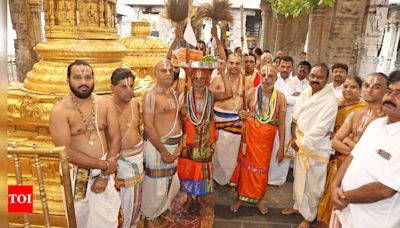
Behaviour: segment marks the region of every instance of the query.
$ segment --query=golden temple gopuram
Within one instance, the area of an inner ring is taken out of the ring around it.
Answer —
[[[8,126],[7,130],[9,147],[15,147],[17,151],[25,148],[33,154],[31,150],[46,151],[41,159],[19,153],[9,154],[8,165],[8,185],[18,184],[17,180],[20,172],[22,184],[34,186],[34,213],[39,216],[34,216],[29,219],[31,224],[41,225],[46,224],[46,218],[43,214],[40,196],[44,194],[42,190],[46,190],[45,198],[49,213],[54,217],[51,221],[53,227],[66,227],[65,213],[60,186],[59,165],[59,156],[53,151],[54,147],[48,129],[49,113],[56,102],[70,91],[66,83],[67,71],[67,66],[76,59],[85,59],[92,65],[95,77],[95,94],[110,94],[110,77],[113,70],[122,66],[128,66],[134,71],[137,78],[135,82],[135,95],[140,96],[145,88],[149,87],[152,82],[152,68],[154,63],[165,56],[168,48],[162,40],[154,37],[150,37],[150,22],[132,22],[132,36],[120,40],[117,31],[117,21],[116,0],[45,0],[43,1],[45,39],[33,48],[41,58],[27,74],[24,83],[12,82],[8,90]],[[21,215],[10,215],[10,225],[15,226],[23,220]],[[39,175],[44,184],[41,188],[37,183]],[[38,173],[37,167],[41,167],[42,173]]]

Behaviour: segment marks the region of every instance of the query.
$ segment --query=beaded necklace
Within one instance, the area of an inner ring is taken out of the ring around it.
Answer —
[[[81,109],[80,105],[76,100],[72,94],[71,93],[70,97],[76,108],[77,108],[84,123],[85,124],[88,137],[88,144],[91,146],[93,146],[95,141],[95,137],[94,137],[93,133],[95,129],[95,118],[96,114],[95,105],[95,100],[92,95],[91,97],[90,97],[92,101],[91,104],[91,114],[92,114],[88,119],[85,115]]]
[[[263,98],[262,89],[261,85],[259,85],[255,94],[255,119],[257,119],[260,123],[264,124],[270,122],[274,116],[277,106],[277,92],[275,87],[273,87],[271,95],[268,100],[268,103],[267,101],[265,102],[267,107],[267,112],[265,115],[262,110]]]
[[[203,126],[203,125],[208,123],[210,119],[211,115],[211,111],[212,99],[211,93],[207,87],[205,89],[204,93],[205,98],[205,102],[203,110],[201,115],[201,119],[198,119],[196,109],[194,98],[193,86],[189,91],[187,95],[187,99],[189,118],[193,125],[198,126]]]

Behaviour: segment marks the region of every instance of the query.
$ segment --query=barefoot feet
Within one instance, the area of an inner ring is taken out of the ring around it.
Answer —
[[[260,212],[260,213],[264,215],[268,213],[268,209],[262,202],[261,200],[256,206]]]
[[[309,228],[311,224],[312,223],[304,219],[303,220],[297,227],[298,228]]]
[[[237,212],[240,207],[242,203],[240,200],[237,200],[236,202],[231,205],[230,210],[235,213]]]
[[[283,208],[281,213],[284,215],[298,214],[299,213],[298,210],[297,210],[293,208]]]

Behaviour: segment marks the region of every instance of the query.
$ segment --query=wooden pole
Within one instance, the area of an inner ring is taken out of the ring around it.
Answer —
[[[242,120],[241,121],[242,138],[241,145],[241,151],[244,156],[246,153],[246,122]],[[241,35],[241,48],[243,52],[244,42],[244,10],[243,3],[240,7],[240,15]],[[246,99],[245,94],[245,76],[244,74],[239,76],[242,77],[242,109],[246,111],[246,107],[245,103]],[[243,67],[243,58],[241,58],[241,67]]]

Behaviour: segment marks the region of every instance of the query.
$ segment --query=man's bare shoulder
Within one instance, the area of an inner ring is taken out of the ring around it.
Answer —
[[[248,86],[253,87],[253,83],[251,79],[248,77],[244,77],[245,79],[245,84],[248,88]]]
[[[143,95],[143,98],[145,98],[149,96],[155,96],[154,86],[151,87],[146,90],[145,91]]]
[[[219,84],[223,83],[223,78],[221,74],[219,74],[214,78],[213,83],[214,84]]]
[[[253,88],[249,88],[247,91],[247,99],[250,99],[248,98],[252,99],[253,98],[257,88],[255,87],[251,87]]]
[[[356,119],[358,119],[367,112],[369,108],[367,107],[363,107],[365,108],[358,109],[352,112],[351,117],[351,118]]]
[[[132,106],[136,109],[137,107],[138,109],[141,104],[141,102],[138,97],[135,97],[131,99],[131,102]]]
[[[71,99],[70,101],[69,96],[66,96],[64,97],[54,105],[52,109],[51,114],[58,114],[65,113],[66,110],[71,109]]]

